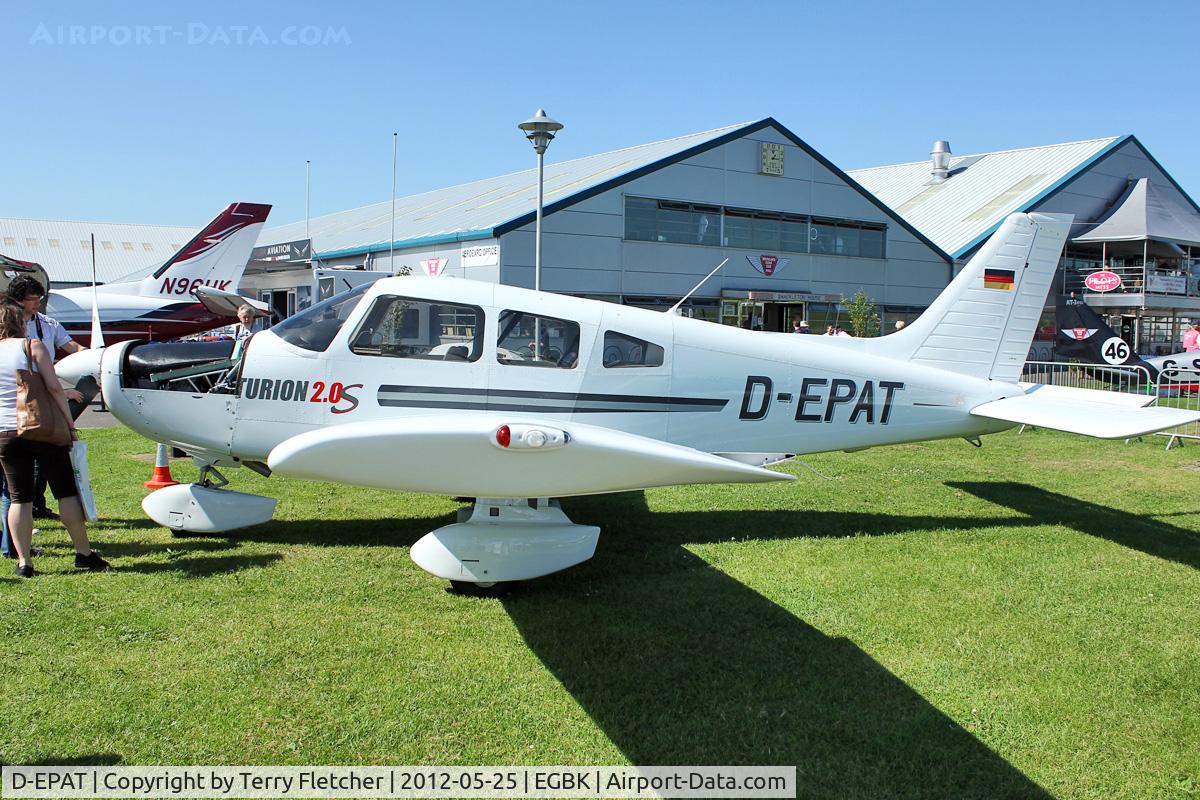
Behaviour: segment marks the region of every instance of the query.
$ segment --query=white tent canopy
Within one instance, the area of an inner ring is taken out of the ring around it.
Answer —
[[[1146,178],[1141,178],[1131,184],[1124,194],[1090,231],[1071,240],[1078,243],[1154,241],[1177,246],[1200,246],[1200,215],[1195,208],[1176,192],[1158,187]]]

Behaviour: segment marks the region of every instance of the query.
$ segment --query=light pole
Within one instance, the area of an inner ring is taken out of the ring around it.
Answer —
[[[535,290],[540,290],[541,249],[542,235],[544,154],[550,143],[555,138],[555,133],[563,128],[562,124],[548,117],[543,109],[539,109],[534,116],[518,125],[532,144],[537,154],[538,170],[535,239]]]

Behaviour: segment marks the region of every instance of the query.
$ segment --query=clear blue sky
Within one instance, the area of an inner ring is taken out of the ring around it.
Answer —
[[[727,2],[573,2],[260,3],[6,3],[0,45],[4,70],[0,216],[199,225],[232,199],[274,203],[274,224],[304,219],[304,160],[313,160],[313,216],[386,199],[390,196],[392,132],[398,131],[400,196],[527,168],[535,156],[514,125],[542,107],[567,126],[546,156],[558,161],[772,115],[844,169],[926,158],[933,139],[947,137],[958,154],[1134,133],[1195,199],[1200,200],[1198,60],[1191,42],[1200,26],[1200,4],[1192,2]]]

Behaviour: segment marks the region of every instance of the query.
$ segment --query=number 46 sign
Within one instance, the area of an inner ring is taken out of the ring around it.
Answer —
[[[1131,354],[1131,350],[1128,344],[1119,337],[1113,336],[1106,340],[1101,347],[1101,354],[1105,361],[1113,365],[1122,365],[1128,360]]]

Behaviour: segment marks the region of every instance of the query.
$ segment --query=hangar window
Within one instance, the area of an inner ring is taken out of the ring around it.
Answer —
[[[324,351],[342,328],[346,320],[356,307],[370,284],[364,284],[354,289],[335,296],[304,311],[290,317],[271,328],[271,332],[290,344],[307,350],[319,352]]]
[[[721,207],[675,201],[628,197],[626,201],[626,239],[687,244],[718,245],[720,240]]]
[[[377,298],[351,338],[351,351],[361,355],[459,362],[474,362],[481,356],[484,315],[481,308],[384,294]]]
[[[626,196],[625,201],[625,240],[687,244],[696,244],[752,250],[818,254],[881,259],[885,257],[886,224],[840,219],[814,219],[806,215],[767,210],[711,206],[684,202]]]
[[[102,249],[107,250],[113,250],[113,243],[110,241],[101,241]]]
[[[497,341],[497,359],[500,363],[509,365],[571,369],[577,365],[580,340],[580,327],[576,322],[505,309],[499,317],[499,333]]]
[[[811,253],[880,259],[884,258],[884,238],[885,228],[879,225],[841,220],[821,219],[813,218],[809,233]]]
[[[135,246],[130,242],[122,242],[123,249],[126,251],[133,251]]]
[[[9,237],[4,237],[4,242],[5,246],[11,247],[16,245],[15,237]]]
[[[48,242],[50,248],[54,249],[58,249],[62,246],[60,240],[56,239],[49,239]]]
[[[141,244],[143,245],[143,250],[148,252],[153,250],[153,244],[145,242]]]
[[[92,249],[91,240],[80,240],[81,249],[88,250]]]
[[[639,338],[613,331],[606,331],[604,337],[604,345],[602,353],[602,363],[605,368],[649,367],[663,366],[665,349],[660,346]]]
[[[37,246],[37,242],[36,238],[29,237],[25,239],[27,247],[34,248]]]

